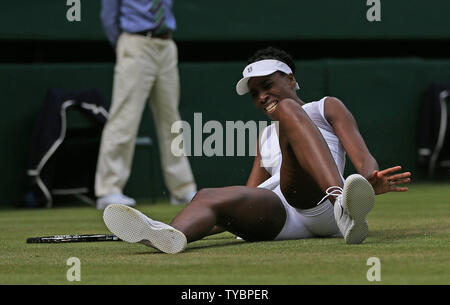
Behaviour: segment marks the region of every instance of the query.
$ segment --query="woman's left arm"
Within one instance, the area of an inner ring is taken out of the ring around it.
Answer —
[[[328,97],[325,102],[324,109],[325,117],[332,126],[335,132],[342,144],[350,159],[358,173],[365,177],[372,185],[376,194],[380,194],[392,191],[406,191],[407,187],[397,187],[397,185],[410,182],[411,173],[407,172],[396,174],[394,173],[402,169],[398,166],[380,171],[377,162],[368,149],[360,133],[355,119],[351,113],[339,99],[332,97]]]

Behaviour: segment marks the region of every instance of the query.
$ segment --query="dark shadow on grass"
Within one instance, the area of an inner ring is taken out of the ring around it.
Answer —
[[[225,236],[221,237],[217,236],[212,238],[210,237],[196,241],[188,245],[186,249],[183,253],[188,252],[195,252],[199,250],[211,248],[216,248],[232,246],[237,246],[254,243],[276,243],[286,241],[314,240],[316,240],[341,239],[343,242],[343,239],[339,237],[317,237],[304,239],[292,240],[284,240],[276,241],[278,240],[260,241],[249,241],[239,240],[234,236]],[[156,254],[166,254],[164,253],[152,248],[151,247],[152,251],[140,252],[135,253],[141,255]],[[209,243],[212,241],[224,241],[229,240],[231,241],[226,243],[225,242]],[[204,243],[209,242],[208,245]]]
[[[233,240],[235,241],[231,241],[228,243],[222,243],[203,245],[195,245],[189,246],[186,248],[186,252],[196,251],[198,250],[210,248],[216,248],[232,246],[239,246],[250,243],[245,241],[239,240]]]
[[[201,240],[221,240],[232,239],[232,240],[236,239],[235,235],[234,237],[226,236],[216,236],[212,237],[207,237]]]
[[[188,244],[187,248],[181,253],[191,252],[195,252],[198,250],[206,249],[211,248],[216,248],[234,246],[238,246],[251,243],[272,242],[274,241],[270,241],[249,242],[241,240],[237,240],[233,238],[230,238],[234,240],[227,243],[217,243],[215,244],[209,243],[206,245],[197,244],[193,245],[194,244]],[[152,249],[152,251],[140,252],[135,253],[139,255],[160,254],[166,254],[155,249]],[[197,241],[194,243],[199,243],[207,241],[211,241],[211,239],[206,239],[208,240],[202,239],[204,240]],[[227,238],[220,238],[220,240],[230,239],[229,237]]]
[[[374,230],[369,233],[368,238],[360,245],[386,244],[400,242],[406,242],[415,239],[421,239],[431,237],[434,233],[425,231],[421,232],[410,232],[403,230],[384,229],[386,230]],[[260,241],[250,242],[236,239],[236,236],[223,236],[218,235],[205,238],[188,245],[186,249],[183,253],[188,252],[195,252],[202,249],[226,247],[237,246],[253,243],[279,242],[277,241]],[[330,240],[328,239],[337,240],[342,240],[342,244],[345,245],[345,243],[341,237],[316,237],[314,238],[309,238],[306,240]],[[135,253],[140,255],[159,254],[166,254],[150,247],[151,251],[139,252]],[[304,240],[305,239],[300,239],[296,241]],[[229,239],[229,243],[225,241]],[[356,244],[351,246],[357,246]]]

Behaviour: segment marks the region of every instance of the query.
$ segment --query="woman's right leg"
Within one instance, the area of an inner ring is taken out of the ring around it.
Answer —
[[[269,190],[242,186],[232,186],[230,187],[203,189],[199,191],[193,199],[172,221],[170,225],[176,229],[184,233],[188,242],[198,240],[206,236],[210,235],[212,229],[217,226],[235,234],[248,241],[265,240],[273,240],[278,234],[284,226],[286,219],[286,213],[282,203],[276,194]]]
[[[127,242],[134,243],[138,242],[155,248],[166,253],[178,253],[184,250],[188,242],[195,241],[211,234],[213,228],[222,228],[231,232],[248,241],[267,240],[274,240],[282,229],[286,220],[285,208],[277,195],[268,189],[239,186],[200,190],[194,198],[173,220],[170,225],[152,219],[130,207],[118,204],[111,204],[106,207],[103,216],[104,221],[109,230],[118,237]]]

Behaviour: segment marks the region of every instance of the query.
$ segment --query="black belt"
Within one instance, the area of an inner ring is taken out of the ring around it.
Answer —
[[[133,34],[144,36],[151,38],[168,39],[170,39],[172,35],[171,36],[171,31],[164,32],[162,33],[156,34],[151,31],[140,31],[142,32],[137,32]]]

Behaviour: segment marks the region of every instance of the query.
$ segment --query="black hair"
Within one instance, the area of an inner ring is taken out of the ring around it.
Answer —
[[[288,65],[291,69],[294,75],[295,73],[295,64],[293,59],[292,56],[283,50],[270,46],[268,46],[255,52],[255,54],[251,56],[248,60],[248,64],[258,61],[268,59],[273,59],[281,61]]]

